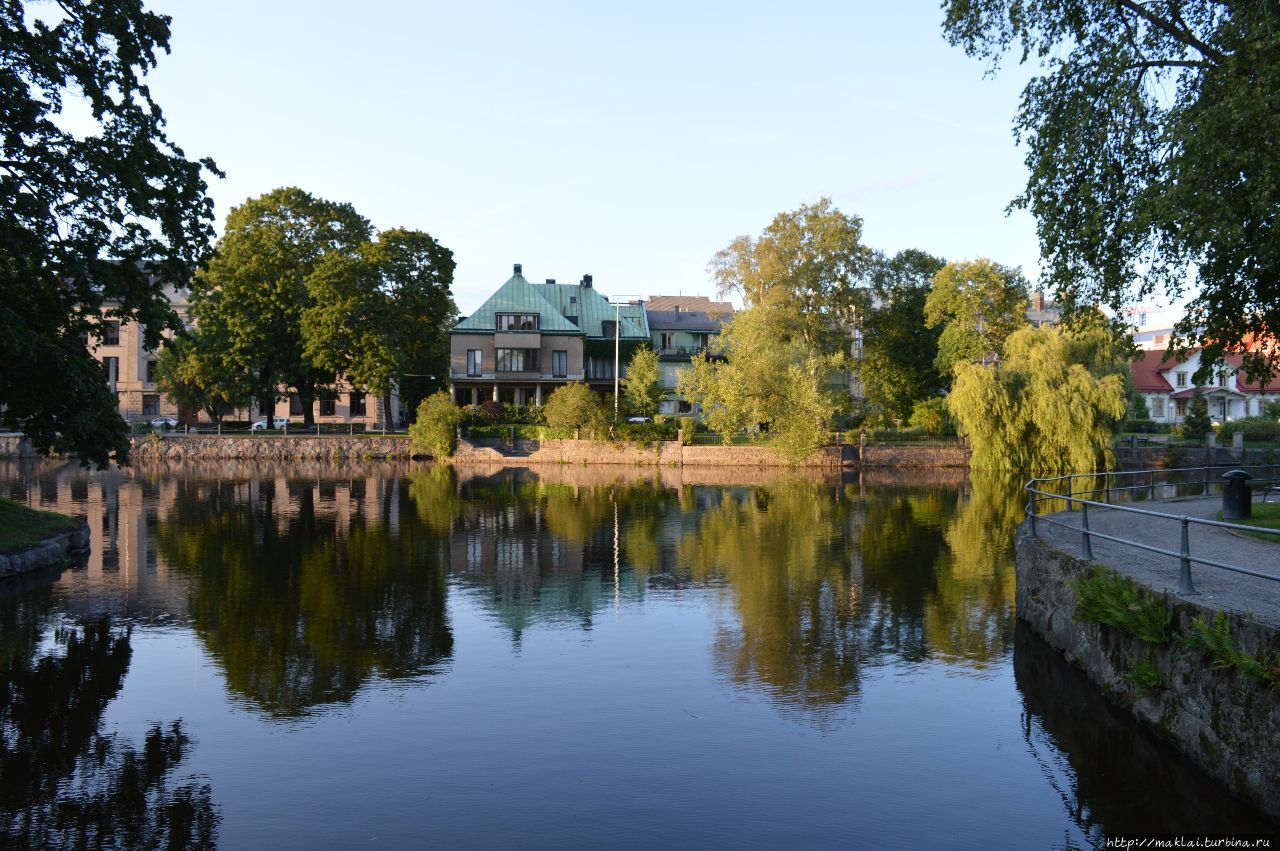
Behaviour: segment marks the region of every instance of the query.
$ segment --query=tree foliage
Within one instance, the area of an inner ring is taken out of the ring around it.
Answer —
[[[651,346],[640,346],[633,354],[628,364],[626,377],[621,380],[623,385],[625,402],[629,410],[638,415],[651,417],[658,413],[664,392],[659,385],[659,361],[657,352]]]
[[[872,259],[871,250],[862,244],[862,218],[840,212],[826,197],[816,203],[778,214],[758,238],[739,236],[712,258],[708,268],[721,297],[733,293],[740,295],[746,307],[764,307],[773,314],[795,318],[794,330],[810,347],[825,355],[845,351],[859,285]]]
[[[1017,329],[1026,325],[1027,287],[1025,279],[1018,269],[1003,266],[987,259],[950,263],[935,274],[924,308],[926,323],[929,327],[941,327],[935,366],[946,376],[960,363],[989,359],[1000,354],[1005,340]]]
[[[1188,405],[1182,424],[1182,433],[1184,437],[1198,440],[1203,438],[1212,430],[1212,422],[1208,409],[1206,397],[1197,389],[1193,393]]]
[[[186,285],[211,239],[212,204],[206,196],[205,172],[219,173],[211,160],[192,161],[165,135],[163,115],[144,81],[161,51],[169,51],[169,18],[145,11],[139,0],[110,3],[69,0],[41,7],[15,0],[0,5],[0,272],[0,424],[23,431],[39,451],[76,452],[86,464],[128,459],[127,432],[100,366],[85,348],[81,334],[101,336],[103,321],[137,322],[150,349],[158,346],[163,330],[177,325],[161,284]],[[88,103],[91,120],[87,132],[73,133],[58,116],[78,98]]]
[[[759,306],[740,312],[721,330],[716,357],[703,353],[693,359],[691,369],[680,372],[678,391],[688,400],[702,406],[705,424],[728,444],[740,432],[767,429],[770,445],[785,457],[798,461],[809,457],[826,443],[839,402],[838,394],[829,383],[830,375],[841,367],[844,359],[838,354],[824,354],[794,330],[800,323],[788,308]]]
[[[457,429],[463,418],[463,410],[456,406],[447,392],[439,391],[421,402],[417,411],[416,421],[409,428],[410,439],[415,449],[426,451],[435,459],[451,458],[456,448]]]
[[[558,388],[550,394],[544,405],[544,415],[548,426],[555,428],[579,429],[587,436],[599,438],[607,435],[609,420],[608,415],[599,396],[585,384],[580,382],[572,382]]]
[[[1241,3],[1213,0],[1149,3],[1132,0],[946,0],[944,29],[951,42],[995,65],[1012,48],[1042,68],[1025,88],[1014,131],[1025,145],[1030,180],[1013,205],[1029,209],[1037,220],[1046,281],[1069,303],[1105,302],[1118,310],[1126,300],[1162,291],[1175,298],[1189,291],[1195,295],[1176,329],[1175,347],[1203,345],[1202,370],[1208,375],[1226,352],[1247,350],[1244,369],[1252,379],[1268,378],[1280,363],[1280,349],[1270,346],[1249,348],[1249,342],[1269,338],[1280,325],[1280,195],[1275,166],[1275,140],[1280,138],[1280,7],[1273,2]]]
[[[1013,333],[1006,342],[1002,361],[991,366],[964,361],[957,366],[949,406],[962,434],[969,435],[973,451],[970,464],[974,469],[1007,470],[1044,475],[1091,472],[1112,461],[1112,437],[1127,408],[1124,379],[1112,360],[1095,356],[1107,346],[1096,338],[1107,333],[1103,329],[1091,328],[1074,337],[1053,329],[1027,327]]]
[[[861,314],[862,356],[857,365],[864,400],[871,411],[899,423],[909,417],[915,403],[940,392],[946,384],[935,363],[941,327],[926,325],[924,308],[933,276],[945,266],[945,261],[919,250],[909,249],[890,257],[878,256],[872,266],[870,300]]]

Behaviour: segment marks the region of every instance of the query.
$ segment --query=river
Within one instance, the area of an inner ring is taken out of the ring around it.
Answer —
[[[1061,657],[1016,626],[1011,541],[1022,510],[1018,482],[954,476],[791,476],[775,473],[550,467],[539,473],[386,463],[269,467],[231,463],[85,471],[73,465],[0,463],[0,496],[86,517],[94,539],[87,563],[0,590],[0,845],[147,844],[236,848],[469,847],[1092,847],[1110,833],[1275,830],[1110,706]]]

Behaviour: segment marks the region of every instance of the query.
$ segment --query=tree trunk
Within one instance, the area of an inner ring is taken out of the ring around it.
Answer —
[[[315,382],[309,380],[301,383],[298,389],[298,394],[302,409],[303,419],[303,425],[309,427],[314,425],[314,416]]]
[[[392,413],[391,396],[388,394],[382,397],[384,416],[384,431],[394,431],[395,425],[392,420]]]

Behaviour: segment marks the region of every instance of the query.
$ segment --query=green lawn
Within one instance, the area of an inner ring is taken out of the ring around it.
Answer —
[[[1276,502],[1263,503],[1255,501],[1252,507],[1252,516],[1246,521],[1233,521],[1247,525],[1258,526],[1273,529],[1280,529],[1280,503]],[[1255,538],[1274,543],[1280,543],[1280,535],[1271,535],[1263,533],[1243,533]],[[1217,519],[1222,520],[1221,512],[1218,513]]]
[[[38,543],[59,532],[75,527],[79,522],[74,518],[51,512],[33,510],[11,500],[0,497],[0,553],[20,550]]]

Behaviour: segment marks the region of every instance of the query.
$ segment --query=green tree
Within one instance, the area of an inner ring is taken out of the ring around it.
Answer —
[[[1151,418],[1150,410],[1145,398],[1142,394],[1130,390],[1128,397],[1128,407],[1126,413],[1126,420],[1146,420]]]
[[[628,363],[626,377],[621,380],[624,390],[624,397],[627,407],[637,415],[652,417],[658,412],[664,393],[659,384],[659,361],[657,351],[646,345],[636,349]]]
[[[1111,359],[1089,360],[1107,347],[1096,339],[1107,331],[1093,327],[1074,337],[1054,329],[1026,327],[1009,335],[1001,362],[991,365],[960,362],[948,403],[961,432],[969,436],[973,449],[970,464],[974,469],[1028,472],[1040,475],[1091,472],[1112,462],[1112,435],[1127,409],[1124,378]]]
[[[701,406],[706,425],[727,443],[744,430],[767,429],[770,445],[784,457],[794,460],[806,459],[826,443],[839,403],[839,393],[829,384],[829,376],[844,363],[840,354],[824,354],[795,331],[801,323],[788,307],[756,306],[739,313],[722,329],[715,358],[703,353],[693,359],[691,369],[680,372],[679,391],[687,399]]]
[[[925,323],[925,304],[934,275],[946,265],[945,261],[919,250],[909,249],[890,257],[877,256],[871,272],[871,293],[873,300],[862,312],[862,356],[856,365],[865,403],[871,411],[899,423],[909,417],[916,401],[936,395],[947,385],[935,362],[942,328]]]
[[[548,427],[565,429],[580,429],[588,436],[599,438],[607,434],[608,428],[608,415],[599,396],[586,385],[580,382],[574,382],[562,386],[553,391],[547,399],[544,406],[544,414]]]
[[[819,354],[833,354],[846,351],[860,283],[872,259],[872,253],[862,242],[862,219],[842,213],[825,197],[816,203],[778,214],[759,237],[740,236],[713,257],[708,268],[721,296],[737,292],[748,308],[758,306],[795,319],[794,332]]]
[[[1212,421],[1209,415],[1207,401],[1203,393],[1196,389],[1192,395],[1182,425],[1182,432],[1184,437],[1199,440],[1204,438],[1212,429]]]
[[[207,268],[198,275],[191,295],[191,313],[197,328],[212,320],[225,327],[229,345],[226,363],[239,379],[250,382],[255,399],[275,401],[282,387],[293,389],[301,399],[305,425],[313,422],[313,403],[318,391],[333,382],[334,374],[307,355],[302,317],[314,303],[308,281],[319,264],[338,255],[358,259],[360,247],[370,240],[371,226],[351,205],[319,199],[300,189],[289,186],[249,200],[230,212],[224,233]]]
[[[220,421],[225,408],[247,406],[251,400],[253,389],[245,374],[227,362],[230,344],[225,326],[216,312],[210,311],[205,322],[198,328],[180,331],[162,347],[157,359],[157,382],[160,389],[174,400],[182,412],[204,411],[214,422]]]
[[[909,421],[910,427],[922,429],[930,435],[954,434],[955,428],[945,399],[940,397],[934,397],[916,402]]]
[[[951,41],[995,66],[1010,48],[1041,66],[1024,91],[1014,130],[1026,147],[1028,187],[1012,204],[1030,210],[1037,220],[1046,281],[1068,302],[1121,304],[1162,290],[1172,298],[1191,289],[1194,295],[1177,330],[1177,344],[1203,346],[1202,369],[1208,375],[1226,352],[1245,351],[1245,369],[1252,379],[1267,378],[1280,363],[1280,348],[1248,348],[1250,340],[1271,338],[1280,322],[1280,210],[1275,174],[1275,140],[1280,137],[1280,10],[1275,3],[1237,3],[1218,0],[1148,3],[1131,0],[1066,0],[1050,3],[1009,0],[946,0],[944,30]]]
[[[416,420],[409,428],[410,439],[415,449],[427,451],[435,459],[450,458],[455,451],[457,430],[463,418],[462,409],[455,405],[447,392],[439,391],[421,402],[417,412]]]
[[[166,135],[163,115],[144,80],[160,52],[169,50],[170,18],[145,11],[140,0],[106,3],[72,0],[44,5],[13,0],[0,4],[0,42],[3,58],[0,87],[0,364],[0,426],[23,431],[39,452],[74,452],[85,462],[101,466],[128,458],[127,430],[101,369],[81,340],[82,333],[101,337],[105,320],[139,323],[148,347],[157,348],[164,330],[177,326],[161,284],[185,285],[208,248],[213,214],[203,173],[219,174],[212,160],[191,161]],[[60,117],[77,100],[87,101],[87,129],[78,123],[74,133]]]
[[[985,360],[999,355],[1006,338],[1017,329],[1026,325],[1027,285],[1020,271],[985,259],[949,263],[934,276],[931,290],[925,302],[925,320],[929,327],[942,327],[935,364],[941,373],[949,375],[958,363]]]

